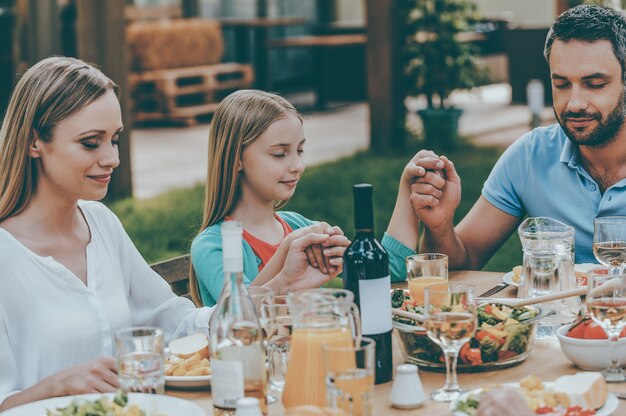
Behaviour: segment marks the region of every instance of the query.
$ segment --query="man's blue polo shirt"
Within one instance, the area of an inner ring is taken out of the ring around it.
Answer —
[[[534,217],[541,216],[550,217],[575,227],[575,254],[577,263],[597,263],[592,252],[594,218],[606,216],[626,216],[626,179],[623,179],[608,189],[602,194],[597,184],[578,161],[578,148],[569,140],[560,126],[556,124],[548,127],[536,128],[519,139],[507,149],[497,162],[484,185],[482,194],[492,205],[509,214],[521,218],[526,215]]]

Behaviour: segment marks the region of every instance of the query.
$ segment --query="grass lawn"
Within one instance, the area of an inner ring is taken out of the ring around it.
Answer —
[[[324,220],[334,225],[339,225],[349,237],[353,234],[353,217],[352,184],[365,182],[373,184],[377,235],[382,236],[392,212],[395,201],[399,178],[403,168],[415,150],[411,150],[402,155],[383,155],[370,152],[361,153],[349,158],[307,169],[294,196],[285,209],[295,211],[311,219]],[[173,191],[148,200],[122,200],[109,205],[120,218],[130,236],[148,262],[154,262],[188,252],[190,243],[197,232],[202,219],[203,187],[197,187]],[[446,155],[453,160],[462,179],[463,193],[461,205],[457,211],[456,221],[460,220],[472,206],[480,194],[483,183],[500,154],[502,149],[464,146]],[[507,271],[513,266],[521,263],[521,247],[516,233],[486,266],[484,270]]]

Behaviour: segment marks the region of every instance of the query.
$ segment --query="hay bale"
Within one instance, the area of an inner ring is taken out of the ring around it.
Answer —
[[[161,21],[135,22],[129,25],[127,32],[127,41],[129,46],[131,66],[132,71],[142,71],[206,65],[220,62],[224,51],[224,44],[220,25],[217,21],[202,19],[177,19],[175,20]]]

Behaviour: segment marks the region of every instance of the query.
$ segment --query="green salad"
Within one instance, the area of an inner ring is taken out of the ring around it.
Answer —
[[[45,416],[147,416],[145,412],[135,405],[131,405],[127,406],[128,402],[128,397],[126,392],[119,390],[112,400],[105,396],[99,399],[91,401],[87,400],[81,400],[75,399],[68,406],[52,410],[48,409]]]
[[[512,308],[502,304],[488,303],[477,307],[477,328],[473,338],[461,348],[459,355],[459,363],[472,366],[508,360],[527,351],[530,340],[532,327],[529,321],[537,316],[537,310],[529,307]],[[406,353],[419,360],[436,363],[444,363],[443,351],[424,333],[415,333],[407,331],[398,331],[405,347]],[[424,314],[424,307],[415,304],[404,289],[395,289],[392,294],[392,307],[402,309],[413,313]],[[418,325],[411,319],[394,316],[395,321],[408,325]]]

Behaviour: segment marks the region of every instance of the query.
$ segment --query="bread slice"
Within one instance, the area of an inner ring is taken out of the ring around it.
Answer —
[[[565,407],[574,406],[580,406],[586,409],[597,409],[603,406],[606,401],[608,393],[608,387],[602,375],[598,372],[580,372],[574,375],[561,376],[554,382],[554,392],[560,404]]]
[[[198,353],[201,359],[209,357],[209,348],[207,336],[198,332],[190,335],[170,341],[169,346],[171,354],[180,358],[186,359]]]

